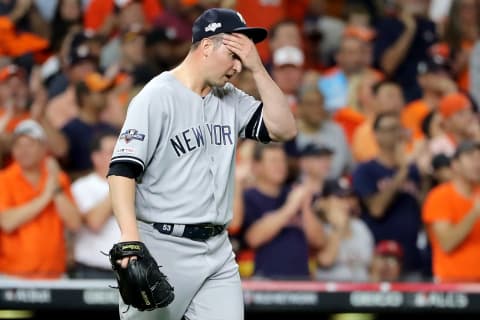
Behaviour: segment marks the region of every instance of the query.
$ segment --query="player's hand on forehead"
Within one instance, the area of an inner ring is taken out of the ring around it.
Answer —
[[[227,33],[223,35],[223,41],[224,45],[240,59],[244,67],[254,72],[261,69],[263,65],[255,45],[252,40],[245,35],[240,33],[236,33],[228,34]]]

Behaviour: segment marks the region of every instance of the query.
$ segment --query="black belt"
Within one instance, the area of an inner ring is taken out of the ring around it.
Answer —
[[[221,233],[225,230],[225,225],[217,225],[209,223],[186,225],[180,224],[158,223],[153,223],[153,227],[158,231],[163,234],[171,235],[181,237],[185,237],[197,241],[204,241]]]

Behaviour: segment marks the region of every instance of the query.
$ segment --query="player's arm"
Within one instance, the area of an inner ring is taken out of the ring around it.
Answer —
[[[108,176],[108,180],[110,191],[110,196],[113,212],[118,223],[121,233],[121,241],[140,241],[139,236],[136,219],[134,202],[135,200],[135,180],[127,176],[118,175],[114,172]]]
[[[269,75],[262,62],[259,56],[254,43],[243,34],[224,34],[224,43],[226,47],[239,57],[244,67],[251,71],[263,103],[262,120],[266,127],[270,139],[277,141],[287,141],[292,139],[297,133],[296,123],[285,96],[281,90]]]
[[[289,106],[287,99],[281,90],[269,75],[265,68],[261,64],[261,68],[252,73],[260,94],[263,105],[263,121],[268,131],[270,138],[274,141],[288,141],[295,137],[297,130],[294,118]]]

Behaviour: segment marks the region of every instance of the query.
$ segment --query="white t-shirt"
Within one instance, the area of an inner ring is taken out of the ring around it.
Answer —
[[[120,231],[117,223],[113,215],[108,219],[102,229],[97,234],[84,226],[80,229],[75,236],[74,249],[74,255],[75,261],[89,266],[101,268],[110,269],[111,267],[109,260],[102,252],[108,253],[114,243],[118,242],[120,235]],[[92,173],[75,181],[72,185],[72,192],[78,207],[81,213],[85,214],[96,206],[108,196],[109,188],[107,181],[103,178],[94,173]]]
[[[342,240],[337,257],[336,262],[329,268],[321,268],[317,269],[316,278],[317,280],[328,281],[352,281],[357,282],[368,281],[368,276],[369,266],[371,262],[373,251],[374,241],[370,231],[364,222],[357,218],[351,218],[351,233],[350,237]],[[331,229],[327,229],[327,235]]]

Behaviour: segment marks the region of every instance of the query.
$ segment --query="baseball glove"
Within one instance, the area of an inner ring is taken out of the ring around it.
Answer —
[[[142,311],[165,307],[173,301],[174,297],[174,289],[168,282],[165,275],[159,269],[159,267],[154,259],[150,254],[144,243],[137,241],[132,241],[128,242],[121,242],[114,245],[109,253],[109,258],[118,283],[118,288],[125,304],[130,305]],[[130,256],[136,256],[136,259],[130,259],[127,267],[123,269],[117,261]]]

